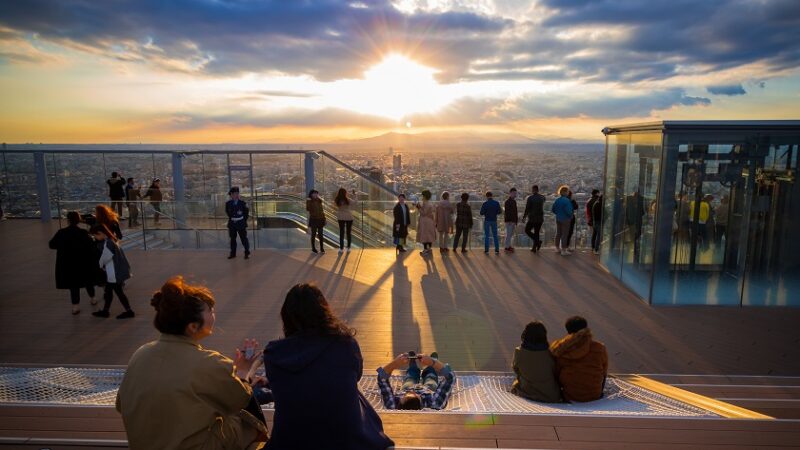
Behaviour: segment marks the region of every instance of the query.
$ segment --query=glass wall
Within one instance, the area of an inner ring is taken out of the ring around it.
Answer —
[[[800,243],[793,235],[800,227],[800,185],[797,181],[800,133],[766,133],[719,126],[715,129],[671,131],[668,125],[664,133],[624,132],[612,133],[607,136],[606,177],[601,262],[616,277],[651,304],[754,305],[800,306]]]
[[[654,236],[657,196],[661,156],[661,133],[627,133],[610,136],[606,164],[606,183],[604,197],[604,208],[603,239],[601,259],[606,267],[616,276],[643,298],[649,298],[649,294],[654,248]]]

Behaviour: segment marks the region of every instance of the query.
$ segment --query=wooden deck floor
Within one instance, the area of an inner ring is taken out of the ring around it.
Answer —
[[[129,251],[134,276],[126,288],[138,317],[125,321],[94,318],[84,297],[82,314],[71,316],[67,291],[55,290],[54,271],[55,252],[46,247],[56,225],[29,220],[0,221],[0,363],[125,364],[135,348],[157,336],[151,322],[155,311],[148,305],[151,293],[169,276],[179,274],[210,286],[218,300],[216,333],[206,341],[206,346],[230,354],[243,337],[255,337],[263,343],[281,336],[279,310],[287,288],[298,282],[314,281],[323,289],[337,313],[357,328],[366,368],[377,367],[398,353],[412,349],[437,352],[457,370],[508,370],[524,324],[536,317],[547,325],[551,340],[563,336],[563,319],[576,313],[586,317],[596,337],[608,346],[611,371],[623,373],[761,375],[800,375],[800,308],[649,307],[601,268],[590,253],[564,257],[548,252],[536,255],[524,250],[512,255],[486,256],[482,252],[425,258],[415,252],[399,258],[390,250],[366,250],[338,255],[334,250],[319,258],[305,251],[256,251],[251,260],[225,260],[226,252],[189,250]],[[111,314],[122,311],[115,299]]]

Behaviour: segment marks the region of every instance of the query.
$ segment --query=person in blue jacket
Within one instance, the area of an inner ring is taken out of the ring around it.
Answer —
[[[555,240],[556,251],[560,251],[562,256],[566,256],[572,253],[568,248],[568,238],[572,219],[574,211],[573,205],[568,196],[570,190],[568,186],[564,185],[558,189],[560,197],[554,201],[551,210],[556,215],[557,229]]]
[[[334,315],[320,289],[311,284],[297,284],[289,290],[280,311],[285,338],[270,342],[263,352],[266,376],[276,403],[271,438],[265,449],[382,450],[394,446],[394,442],[384,433],[381,419],[358,389],[358,384],[363,372],[363,361],[359,346],[354,337],[355,332]]]
[[[502,213],[502,209],[499,203],[491,197],[493,197],[492,192],[486,192],[485,196],[487,199],[482,205],[480,211],[480,215],[484,216],[484,232],[485,254],[489,254],[489,249],[490,231],[494,242],[495,250],[495,254],[499,255],[499,244],[497,228],[497,216]]]

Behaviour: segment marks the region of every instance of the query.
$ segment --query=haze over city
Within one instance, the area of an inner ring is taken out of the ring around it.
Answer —
[[[797,44],[800,40],[800,4],[791,0],[762,0],[490,1],[410,0],[380,1],[143,1],[101,2],[36,0],[0,3],[0,91],[4,100],[0,118],[0,141],[11,143],[329,143],[370,138],[388,133],[446,133],[476,137],[488,132],[502,139],[601,141],[600,129],[607,125],[663,119],[787,119],[796,116],[800,83]]]

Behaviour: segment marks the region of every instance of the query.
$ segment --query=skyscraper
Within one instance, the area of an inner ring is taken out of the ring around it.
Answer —
[[[399,154],[395,154],[397,155],[393,155],[392,162],[393,162],[392,167],[393,173],[396,177],[397,176],[401,175],[402,167],[401,155]]]

